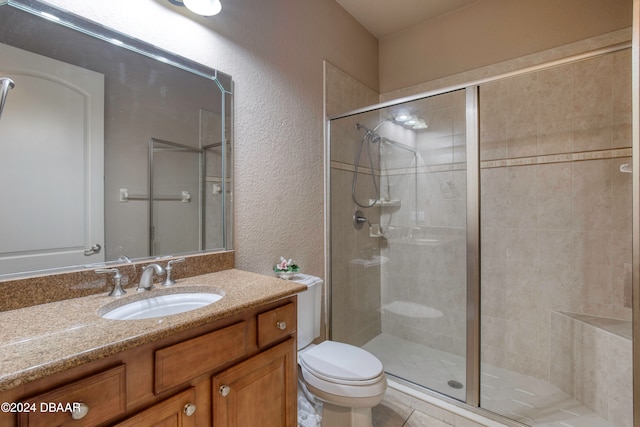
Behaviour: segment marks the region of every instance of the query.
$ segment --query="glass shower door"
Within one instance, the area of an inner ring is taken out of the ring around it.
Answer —
[[[331,264],[332,339],[362,346],[381,360],[388,374],[464,401],[466,390],[466,106],[465,91],[461,90],[338,119],[331,120],[331,227],[332,231]]]

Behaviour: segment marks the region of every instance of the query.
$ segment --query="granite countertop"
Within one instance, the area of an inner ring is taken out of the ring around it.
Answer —
[[[211,305],[192,311],[165,317],[139,320],[110,320],[102,318],[98,313],[99,308],[116,300],[140,298],[141,294],[132,289],[123,297],[110,297],[105,293],[0,312],[0,391],[4,391],[19,385],[96,360],[190,329],[293,295],[306,289],[305,285],[235,269],[231,269],[177,280],[172,289],[188,286],[204,286],[216,288],[224,293],[224,297]],[[156,285],[152,293],[161,287]]]

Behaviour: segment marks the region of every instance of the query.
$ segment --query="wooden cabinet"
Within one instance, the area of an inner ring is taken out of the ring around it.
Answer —
[[[195,388],[190,388],[164,401],[154,405],[138,414],[129,418],[124,422],[116,424],[114,427],[138,427],[142,426],[149,427],[196,427],[196,413],[198,409],[195,403]]]
[[[34,405],[35,411],[16,413],[0,413],[0,425],[4,427],[65,426],[154,426],[158,427],[227,426],[295,427],[297,406],[296,315],[296,297],[293,296],[186,331],[28,383],[0,394],[0,401]],[[74,405],[69,408],[56,407],[53,411],[41,410],[51,403]]]
[[[263,347],[283,339],[295,333],[297,325],[297,309],[295,303],[292,303],[258,314],[258,346]]]
[[[61,426],[94,426],[126,412],[125,365],[120,365],[114,368],[91,375],[45,393],[40,394],[25,401],[26,410],[19,413],[20,426],[38,427]]]
[[[297,369],[295,340],[292,338],[276,346],[215,376],[212,382],[213,411],[214,425],[218,427],[243,427],[250,426],[273,427],[295,427],[296,423],[297,403],[296,397],[297,391]]]
[[[187,382],[193,378],[238,359],[246,354],[246,335],[247,322],[240,322],[234,325],[194,338],[155,351],[155,392],[160,393]]]

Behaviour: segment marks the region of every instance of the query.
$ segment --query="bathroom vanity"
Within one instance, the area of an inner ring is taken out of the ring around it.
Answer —
[[[305,288],[291,282],[232,269],[178,280],[177,287],[210,286],[225,294],[221,300],[197,310],[165,317],[140,320],[108,320],[99,316],[100,308],[114,300],[103,294],[54,302],[0,313],[3,326],[0,361],[0,403],[4,401],[0,421],[2,426],[92,426],[109,425],[128,426],[151,425],[174,426],[296,426],[297,399],[296,324],[296,293]],[[137,296],[133,290],[122,299]]]

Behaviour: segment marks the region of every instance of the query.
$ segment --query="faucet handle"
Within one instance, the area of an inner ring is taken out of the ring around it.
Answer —
[[[167,268],[171,268],[172,264],[176,263],[180,263],[185,261],[185,258],[183,257],[175,259],[173,259],[168,261],[166,269]]]
[[[172,265],[175,263],[185,262],[185,258],[183,257],[181,258],[173,259],[169,261],[168,262],[166,267],[165,268],[166,276],[164,282],[161,284],[164,286],[170,286],[175,284],[176,283],[171,276],[172,269]]]
[[[111,296],[121,296],[127,293],[122,287],[121,284],[122,275],[117,268],[109,268],[105,269],[99,269],[95,270],[95,273],[100,274],[106,274],[113,273],[113,279],[114,285],[112,289],[108,295]]]

